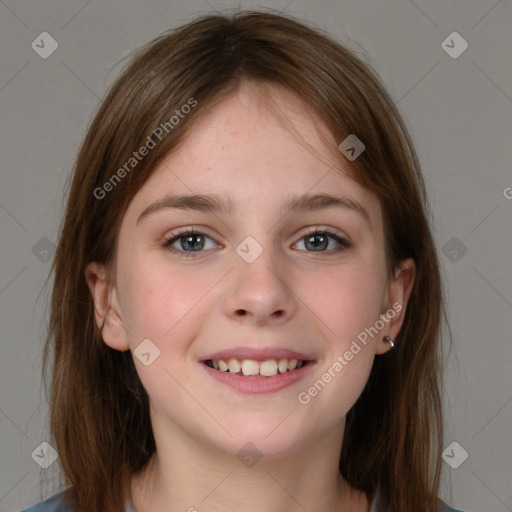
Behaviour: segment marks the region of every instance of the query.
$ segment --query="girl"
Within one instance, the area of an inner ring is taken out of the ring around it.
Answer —
[[[288,17],[260,12],[240,12],[232,16],[205,16],[151,42],[137,54],[107,95],[88,132],[77,159],[53,269],[54,281],[49,335],[45,351],[45,368],[53,362],[50,400],[52,437],[69,488],[29,511],[130,512],[262,510],[274,511],[433,512],[453,510],[438,499],[442,442],[440,332],[444,316],[438,261],[427,219],[425,190],[415,151],[399,113],[373,72],[350,52],[326,36]]]

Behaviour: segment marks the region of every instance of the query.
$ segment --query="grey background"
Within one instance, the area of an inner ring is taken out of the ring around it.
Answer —
[[[468,452],[468,458],[455,470],[444,461],[443,498],[454,506],[470,511],[503,512],[512,510],[512,388],[510,379],[512,310],[512,188],[512,74],[512,4],[510,0],[345,0],[249,2],[191,1],[8,0],[0,1],[0,230],[0,370],[0,511],[17,511],[60,490],[56,463],[44,471],[30,456],[46,438],[46,406],[41,388],[40,367],[47,309],[47,292],[42,292],[63,208],[63,189],[80,141],[106,89],[112,82],[130,51],[170,28],[186,22],[197,14],[240,6],[246,8],[272,7],[313,22],[372,63],[399,106],[415,140],[429,189],[434,215],[434,231],[443,266],[454,345],[447,367],[445,397],[447,436],[445,446],[455,441]],[[40,57],[30,45],[45,30],[58,42],[58,48],[47,60]],[[467,50],[454,60],[440,44],[455,30],[470,44]],[[462,451],[456,446],[449,459],[459,463]]]

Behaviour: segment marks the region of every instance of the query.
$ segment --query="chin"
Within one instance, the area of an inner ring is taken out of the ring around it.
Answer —
[[[274,415],[272,420],[267,419],[255,418],[249,414],[244,417],[225,424],[227,429],[233,437],[223,436],[222,443],[224,450],[239,457],[246,451],[251,452],[252,449],[261,456],[268,457],[277,457],[289,453],[305,442],[305,437],[303,432],[299,430],[298,424],[294,424],[291,420],[292,414],[287,420],[285,415]]]

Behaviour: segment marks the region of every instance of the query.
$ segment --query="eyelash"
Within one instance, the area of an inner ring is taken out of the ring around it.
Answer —
[[[351,242],[326,228],[317,228],[302,235],[299,241],[301,241],[308,237],[319,234],[327,235],[329,237],[333,239],[339,244],[337,248],[326,251],[300,251],[305,252],[333,255],[348,249],[352,246]],[[202,232],[191,228],[187,228],[173,235],[165,240],[162,245],[163,248],[182,257],[189,258],[195,258],[197,253],[207,252],[205,250],[193,251],[186,251],[177,249],[171,246],[172,244],[181,238],[193,234],[198,234],[203,235],[213,240],[213,238]]]

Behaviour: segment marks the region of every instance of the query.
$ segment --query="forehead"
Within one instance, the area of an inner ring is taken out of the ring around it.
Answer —
[[[317,114],[305,101],[295,94],[281,86],[246,82],[209,111],[189,134],[191,142],[189,146],[208,146],[210,150],[225,155],[232,147],[236,153],[257,148],[266,150],[260,156],[270,155],[281,160],[295,160],[294,155],[298,152],[302,157],[309,150],[308,162],[316,158],[331,166],[340,158],[336,151],[337,145],[329,131]]]
[[[262,94],[261,89],[254,84],[246,84],[204,114],[198,122],[193,125],[182,144],[162,161],[133,199],[130,209],[141,211],[147,206],[148,201],[153,201],[166,193],[183,194],[211,194],[228,195],[234,199],[234,206],[266,206],[282,202],[283,195],[297,195],[306,193],[336,192],[366,203],[371,215],[380,215],[380,209],[377,198],[347,175],[334,138],[319,118],[306,103],[289,91],[273,86],[268,87],[269,94]]]

